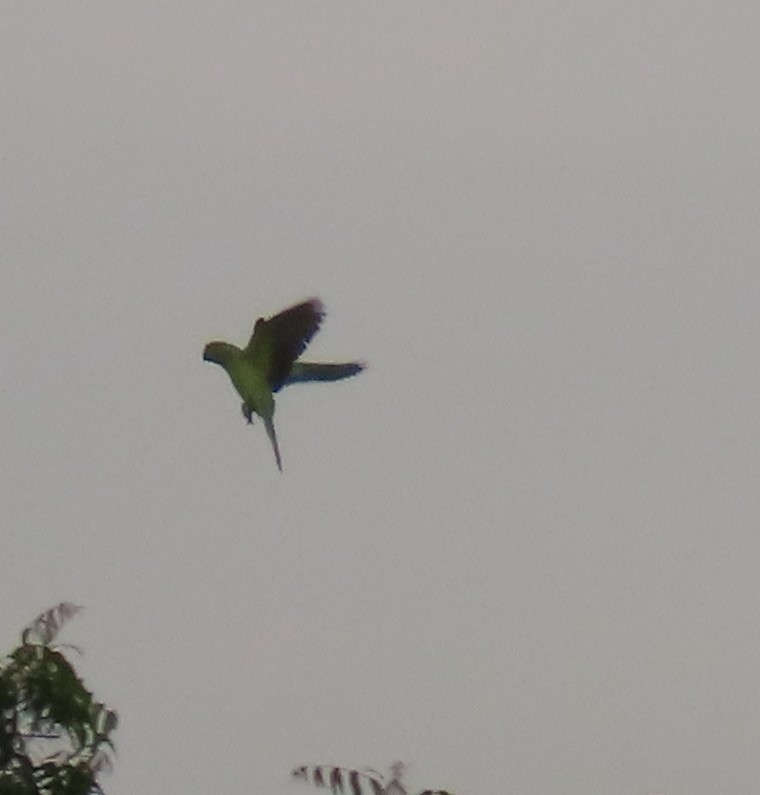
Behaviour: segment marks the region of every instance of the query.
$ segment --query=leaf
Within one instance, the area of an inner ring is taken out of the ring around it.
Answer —
[[[22,631],[22,644],[50,645],[67,621],[84,608],[69,602],[61,602],[40,615]]]
[[[384,795],[385,789],[382,777],[373,771],[360,771],[356,769],[325,765],[309,765],[295,768],[292,772],[293,777],[302,778],[318,787],[328,787],[336,794],[346,791],[352,795]]]
[[[301,778],[319,787],[328,787],[337,795],[346,791],[351,795],[405,795],[406,791],[401,781],[404,769],[403,763],[397,762],[391,766],[392,780],[386,784],[384,778],[378,773],[372,769],[361,770],[324,765],[306,765],[295,768],[292,772],[292,777]],[[426,789],[417,795],[453,795],[449,791]]]

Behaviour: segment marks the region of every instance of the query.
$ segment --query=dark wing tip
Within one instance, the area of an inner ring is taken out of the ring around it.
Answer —
[[[304,315],[308,311],[312,318],[317,329],[326,315],[326,310],[323,301],[317,297],[311,297],[290,306],[267,319],[271,320],[281,315],[296,314]]]
[[[325,306],[321,299],[316,297],[312,297],[301,303],[300,306],[308,306],[313,314],[314,330],[313,335],[319,328],[326,315],[326,311]]]
[[[303,302],[309,304],[313,309],[316,313],[323,317],[326,313],[324,304],[320,298],[316,297],[312,297]]]

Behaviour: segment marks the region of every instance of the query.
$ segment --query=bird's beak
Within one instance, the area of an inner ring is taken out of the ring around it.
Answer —
[[[212,361],[211,352],[211,345],[207,344],[204,348],[202,357],[204,361]]]

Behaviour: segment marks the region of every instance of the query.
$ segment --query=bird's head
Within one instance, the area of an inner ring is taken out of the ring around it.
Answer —
[[[233,358],[235,354],[239,349],[232,344],[220,341],[214,341],[208,343],[205,347],[203,353],[203,360],[219,364],[223,366]]]

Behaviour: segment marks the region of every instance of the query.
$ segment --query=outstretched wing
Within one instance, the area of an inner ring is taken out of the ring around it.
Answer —
[[[383,779],[380,775],[372,772],[326,765],[309,765],[295,768],[292,772],[293,777],[301,778],[319,787],[329,787],[335,795],[345,792],[349,795],[384,795],[385,791]]]
[[[264,373],[273,392],[279,390],[289,374],[294,361],[300,356],[318,329],[325,314],[323,303],[318,299],[314,298],[293,306],[268,319],[260,318],[256,321],[252,336],[244,352],[245,357]]]
[[[318,363],[296,361],[292,365],[289,373],[281,385],[283,387],[296,383],[313,381],[332,382],[353,376],[365,369],[365,365],[360,362],[332,363]]]

